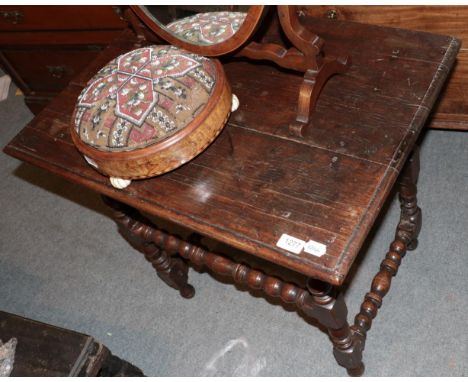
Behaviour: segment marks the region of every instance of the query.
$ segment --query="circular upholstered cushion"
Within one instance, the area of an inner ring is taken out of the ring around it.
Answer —
[[[229,114],[231,102],[231,93],[222,68],[218,61],[193,54],[172,46],[150,46],[131,51],[116,58],[100,70],[88,83],[78,98],[72,121],[72,137],[75,144],[93,166],[106,175],[128,179],[143,178],[169,171],[191,159],[203,150],[217,136],[224,125]]]
[[[172,22],[166,26],[169,30],[178,36],[190,42],[198,44],[207,45],[217,44],[222,42],[233,36],[237,32],[244,21],[247,13],[241,12],[230,12],[225,11],[221,12],[212,12],[200,13]]]

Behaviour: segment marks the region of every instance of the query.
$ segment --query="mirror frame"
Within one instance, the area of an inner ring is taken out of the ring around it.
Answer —
[[[130,7],[135,14],[139,17],[141,21],[155,33],[166,41],[173,45],[199,55],[210,56],[218,56],[230,53],[241,47],[252,36],[260,22],[265,10],[266,6],[262,5],[254,5],[250,6],[245,19],[237,32],[232,36],[221,43],[209,45],[197,45],[177,37],[157,22],[153,20],[154,16],[150,16],[147,11],[138,5],[131,5]]]

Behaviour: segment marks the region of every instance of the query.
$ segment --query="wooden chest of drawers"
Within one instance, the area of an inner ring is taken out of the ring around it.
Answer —
[[[299,12],[304,16],[322,17],[339,20],[345,20],[382,25],[399,28],[412,29],[455,36],[462,41],[462,46],[458,55],[456,64],[451,74],[450,79],[443,91],[428,123],[429,128],[468,130],[468,95],[466,91],[468,87],[468,47],[464,47],[466,42],[468,46],[468,6],[343,6],[325,5],[323,6],[302,6]]]
[[[127,24],[120,16],[120,8],[108,6],[0,6],[0,65],[4,71],[8,73],[16,84],[24,92],[26,103],[33,112],[37,113],[77,75],[87,64],[93,60],[102,49],[118,36],[122,29],[126,28]]]

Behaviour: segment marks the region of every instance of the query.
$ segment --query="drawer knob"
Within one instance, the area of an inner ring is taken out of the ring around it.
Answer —
[[[18,24],[24,17],[23,13],[19,11],[1,11],[0,14],[0,19],[8,23],[14,24]]]
[[[62,78],[66,71],[66,68],[63,66],[47,66],[48,73],[49,72],[52,76],[53,77],[58,79]]]
[[[305,10],[303,9],[297,8],[296,13],[299,17],[304,17],[306,14]]]
[[[327,16],[327,18],[332,19],[337,19],[337,17],[338,15],[336,10],[335,9],[331,9],[329,10],[328,10],[326,14]]]

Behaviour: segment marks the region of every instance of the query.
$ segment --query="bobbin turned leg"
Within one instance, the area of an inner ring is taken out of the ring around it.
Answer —
[[[401,210],[401,214],[400,221],[397,228],[396,237],[406,244],[408,250],[415,250],[418,244],[418,237],[422,223],[422,215],[421,210],[417,204],[417,182],[420,169],[419,148],[415,147],[411,156],[407,162],[401,174],[399,181],[399,195]]]
[[[280,298],[285,303],[294,305],[308,316],[316,319],[327,328],[334,346],[334,354],[339,364],[345,367],[350,375],[361,375],[364,369],[361,359],[363,345],[362,338],[352,331],[347,322],[347,309],[342,295],[338,293],[328,284],[314,280],[309,280],[307,290],[291,283],[285,282],[278,278],[253,269],[246,265],[238,263],[217,254],[208,251],[198,246],[163,231],[140,222],[134,217],[126,214],[125,206],[115,201],[117,205],[116,219],[125,231],[131,231],[136,237],[140,237],[147,245],[145,251],[153,265],[162,271],[165,267],[166,261],[173,258],[167,255],[178,255],[196,265],[205,266],[217,274],[231,277],[236,284],[248,287],[253,290],[260,290],[270,297]],[[164,251],[157,250],[164,247]],[[130,208],[130,213],[135,211]],[[184,284],[187,279],[183,278]]]
[[[173,257],[168,254],[164,248],[155,245],[148,236],[147,232],[149,227],[136,219],[132,219],[129,215],[138,213],[134,209],[105,196],[103,196],[103,201],[113,210],[113,219],[126,234],[138,241],[143,241],[142,251],[146,259],[150,262],[160,278],[168,285],[178,290],[183,298],[192,298],[195,293],[193,286],[188,283],[188,266],[181,258]]]
[[[188,284],[188,267],[186,263],[182,261],[182,259],[169,256],[165,250],[157,247],[152,243],[149,243],[144,245],[143,252],[146,259],[150,262],[160,278],[168,285],[178,290],[183,298],[193,298],[195,291],[192,285]]]
[[[347,321],[347,308],[342,293],[338,292],[329,284],[317,280],[309,279],[307,287],[311,295],[313,304],[306,304],[303,308],[304,312],[317,319],[323,325],[327,328],[331,340],[333,344],[333,353],[338,364],[346,368],[349,376],[361,376],[364,371],[364,365],[362,362],[362,352],[364,345],[362,337],[354,335]],[[309,305],[309,310],[306,305]]]
[[[365,341],[366,335],[372,324],[372,320],[376,317],[378,310],[381,306],[383,301],[383,297],[387,294],[390,288],[392,279],[397,273],[402,259],[405,255],[407,250],[415,249],[417,245],[417,238],[421,228],[421,211],[417,204],[417,200],[416,196],[417,190],[416,184],[419,172],[419,151],[416,147],[410,158],[406,164],[401,174],[398,182],[401,211],[400,221],[396,229],[395,240],[391,243],[389,251],[380,266],[380,270],[374,278],[372,282],[370,292],[366,294],[364,300],[356,317],[352,330]]]

